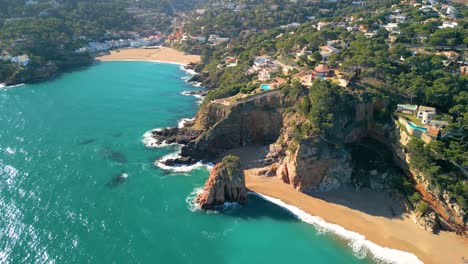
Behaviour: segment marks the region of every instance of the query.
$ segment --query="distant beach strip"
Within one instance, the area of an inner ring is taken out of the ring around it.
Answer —
[[[138,48],[130,48],[112,51],[108,54],[96,57],[96,60],[103,61],[147,61],[154,62],[169,63],[181,65],[186,65],[192,63],[196,63],[200,62],[201,58],[199,55],[189,55],[177,50],[171,48],[165,47],[160,47],[152,49]]]

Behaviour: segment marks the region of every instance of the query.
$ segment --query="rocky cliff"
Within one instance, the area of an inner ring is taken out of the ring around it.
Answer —
[[[243,170],[242,170],[239,158],[232,156],[225,156],[220,163],[216,164],[212,170],[208,179],[205,184],[203,192],[197,196],[197,202],[202,209],[212,209],[225,203],[225,202],[245,204],[247,201],[247,191],[245,185],[245,178]]]
[[[278,141],[270,146],[270,152],[268,156],[278,163],[276,174],[283,179],[284,182],[290,184],[295,188],[303,192],[320,191],[327,191],[335,189],[344,184],[351,182],[352,166],[352,159],[349,151],[345,146],[346,143],[354,142],[366,136],[374,136],[378,134],[372,131],[375,126],[374,117],[375,106],[374,103],[349,103],[337,107],[334,117],[334,124],[328,133],[310,138],[295,140],[293,139],[294,131],[292,131],[291,126],[285,126]],[[308,122],[295,117],[286,119],[291,123]]]
[[[304,136],[298,136],[304,124],[307,125],[308,119],[292,106],[299,102],[286,102],[284,97],[278,90],[248,97],[233,100],[233,98],[217,100],[206,104],[199,110],[194,121],[179,129],[165,130],[152,133],[160,141],[183,143],[180,159],[166,161],[171,165],[179,163],[193,163],[199,159],[211,160],[228,150],[250,144],[269,145],[269,152],[262,164],[270,166],[260,171],[267,176],[278,176],[286,183],[303,192],[327,191],[336,189],[345,184],[351,184],[357,188],[368,187],[380,191],[393,188],[391,184],[395,178],[407,177],[416,184],[416,189],[430,206],[428,211],[414,219],[427,219],[421,225],[433,230],[441,226],[446,229],[458,230],[466,224],[466,214],[446,192],[431,189],[429,184],[417,173],[409,169],[409,160],[403,149],[409,139],[393,124],[387,121],[392,119],[388,114],[384,116],[387,106],[380,102],[361,102],[357,100],[346,100],[335,107],[333,125],[326,133]],[[360,144],[369,137],[381,144],[372,150],[359,151],[353,156],[353,149],[350,144]],[[356,170],[357,156],[363,156],[363,151],[367,156],[360,163],[369,164],[367,157],[380,156],[368,168]],[[386,120],[385,124],[376,120]],[[384,155],[384,148],[389,154]],[[387,163],[387,167],[381,164]]]
[[[194,122],[186,124],[184,128],[177,128],[167,129],[160,131],[153,131],[153,136],[157,142],[163,142],[170,143],[174,142],[183,144],[181,151],[181,159],[184,160],[190,157],[190,161],[213,159],[227,150],[251,144],[259,144],[263,145],[275,142],[279,135],[283,124],[282,112],[284,108],[281,95],[277,90],[273,92],[229,102],[219,101],[208,103],[201,108],[197,114]]]
[[[463,207],[458,204],[455,199],[447,190],[443,190],[430,183],[427,176],[423,172],[410,168],[411,160],[410,155],[406,152],[406,148],[409,143],[411,138],[404,128],[397,122],[395,122],[397,139],[393,143],[393,148],[401,165],[406,171],[416,182],[416,189],[421,193],[423,200],[430,205],[430,209],[415,218],[418,223],[419,224],[426,229],[436,232],[439,226],[445,229],[456,231],[461,233],[466,232],[466,228],[468,223],[468,216]]]

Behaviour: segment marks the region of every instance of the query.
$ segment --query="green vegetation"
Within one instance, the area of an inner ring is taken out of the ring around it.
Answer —
[[[310,120],[312,124],[312,133],[324,132],[333,126],[334,114],[335,108],[339,99],[339,87],[336,86],[327,81],[316,80],[313,85],[310,92],[309,96],[310,100],[310,107],[307,113]]]
[[[237,156],[231,155],[227,155],[222,159],[222,163],[227,171],[229,176],[231,177],[234,175],[240,175],[242,172],[241,167],[240,160]]]
[[[417,206],[416,209],[419,213],[423,215],[424,214],[430,209],[429,205],[425,202],[424,201],[420,202]]]
[[[24,67],[4,61],[0,61],[0,83],[6,82],[13,83],[46,79],[57,72],[69,68],[88,64],[92,62],[91,54],[76,54],[74,50],[94,41],[100,42],[111,39],[112,33],[120,33],[132,31],[136,31],[142,35],[154,34],[157,30],[164,31],[171,25],[171,15],[180,1],[173,0],[169,1],[161,0],[150,1],[110,0],[97,1],[79,0],[48,1],[40,0],[36,3],[28,4],[24,1],[10,0],[0,0],[0,57],[2,52],[6,52],[13,56],[28,55],[31,62],[28,67]],[[191,2],[186,1],[189,7]]]
[[[449,160],[445,159],[446,155],[439,153],[443,148],[440,148],[439,143],[425,145],[422,141],[413,137],[408,145],[408,151],[411,158],[411,167],[419,171],[423,172],[433,185],[444,190],[450,191],[461,206],[468,207],[468,183],[465,177],[458,167],[454,166]],[[468,153],[466,149],[459,155],[463,155],[466,161],[466,153]],[[452,148],[449,148],[445,151],[452,151]]]

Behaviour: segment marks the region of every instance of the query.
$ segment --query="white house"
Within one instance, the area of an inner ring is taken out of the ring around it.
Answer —
[[[13,63],[20,65],[24,67],[28,66],[30,61],[28,55],[22,55],[20,56],[12,57],[10,61]]]
[[[441,28],[453,28],[457,27],[458,23],[454,21],[443,21],[442,26],[441,24]]]
[[[417,118],[420,119],[423,124],[429,124],[432,120],[433,118],[436,114],[436,108],[432,107],[424,106],[419,106],[418,112],[417,114]]]
[[[336,54],[339,53],[339,50],[333,47],[329,46],[321,46],[319,52],[321,56],[322,56],[324,60],[327,60],[332,54]]]
[[[259,81],[266,81],[270,79],[271,79],[271,75],[270,74],[266,69],[261,69],[263,70],[260,70],[257,76]]]

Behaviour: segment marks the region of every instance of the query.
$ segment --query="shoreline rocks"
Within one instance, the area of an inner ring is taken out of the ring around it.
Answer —
[[[247,202],[247,190],[245,184],[245,176],[241,166],[239,157],[230,155],[223,158],[222,162],[216,164],[212,170],[208,179],[205,184],[203,192],[197,196],[197,202],[203,210],[211,209],[222,205],[226,202],[244,204]]]

